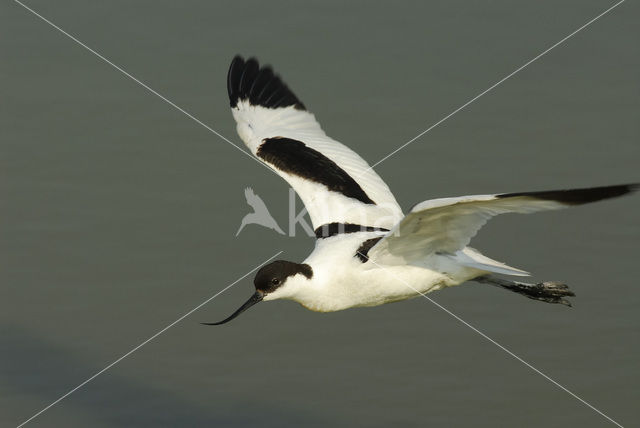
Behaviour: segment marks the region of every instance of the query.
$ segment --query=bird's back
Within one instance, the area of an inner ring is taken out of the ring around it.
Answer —
[[[380,265],[358,255],[366,242],[380,238],[385,233],[377,232],[355,232],[318,240],[314,251],[304,262],[313,268],[313,278],[308,287],[301,291],[294,299],[307,308],[316,311],[327,312],[345,309],[352,307],[373,306],[406,299],[446,286],[455,285],[473,276],[476,272],[452,262],[449,258],[436,255],[413,265]]]

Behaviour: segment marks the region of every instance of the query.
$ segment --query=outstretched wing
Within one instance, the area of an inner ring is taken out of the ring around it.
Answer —
[[[301,198],[310,216],[314,229],[318,230],[321,226],[338,223],[390,229],[403,218],[402,211],[388,187],[361,157],[344,145],[332,139],[325,134],[314,117],[294,94],[268,66],[261,68],[255,59],[246,60],[236,55],[231,64],[228,75],[228,90],[233,116],[237,123],[238,134],[254,155],[286,180]]]
[[[417,204],[404,219],[369,251],[368,256],[377,262],[392,264],[402,264],[422,259],[434,253],[442,253],[453,254],[464,249],[485,223],[494,216],[505,213],[531,213],[537,211],[559,209],[623,195],[637,189],[637,185],[618,185],[583,189],[468,196],[430,200]]]

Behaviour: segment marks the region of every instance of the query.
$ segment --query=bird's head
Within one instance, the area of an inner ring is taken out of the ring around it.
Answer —
[[[254,279],[255,293],[237,310],[227,318],[219,322],[213,323],[203,323],[206,325],[218,325],[226,323],[232,320],[252,306],[264,300],[266,301],[292,297],[302,284],[313,277],[313,269],[307,264],[302,264],[281,260],[277,260],[262,267],[257,273]]]

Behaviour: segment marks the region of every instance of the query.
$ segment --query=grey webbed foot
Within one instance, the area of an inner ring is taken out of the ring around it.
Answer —
[[[540,282],[542,283],[532,284],[516,283],[512,291],[522,294],[531,299],[542,301],[549,303],[559,303],[571,307],[571,303],[563,297],[576,296],[565,283],[553,281]]]
[[[556,303],[565,305],[571,307],[571,303],[564,297],[576,296],[565,283],[554,281],[547,281],[534,284],[523,283],[489,276],[476,278],[477,282],[487,283],[498,286],[523,295],[528,298],[549,303]]]

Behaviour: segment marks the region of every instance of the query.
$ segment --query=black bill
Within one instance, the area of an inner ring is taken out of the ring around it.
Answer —
[[[220,325],[228,322],[232,320],[248,309],[252,306],[262,301],[264,296],[263,292],[256,291],[244,304],[231,315],[227,318],[219,322],[211,323],[200,323],[206,325]]]

